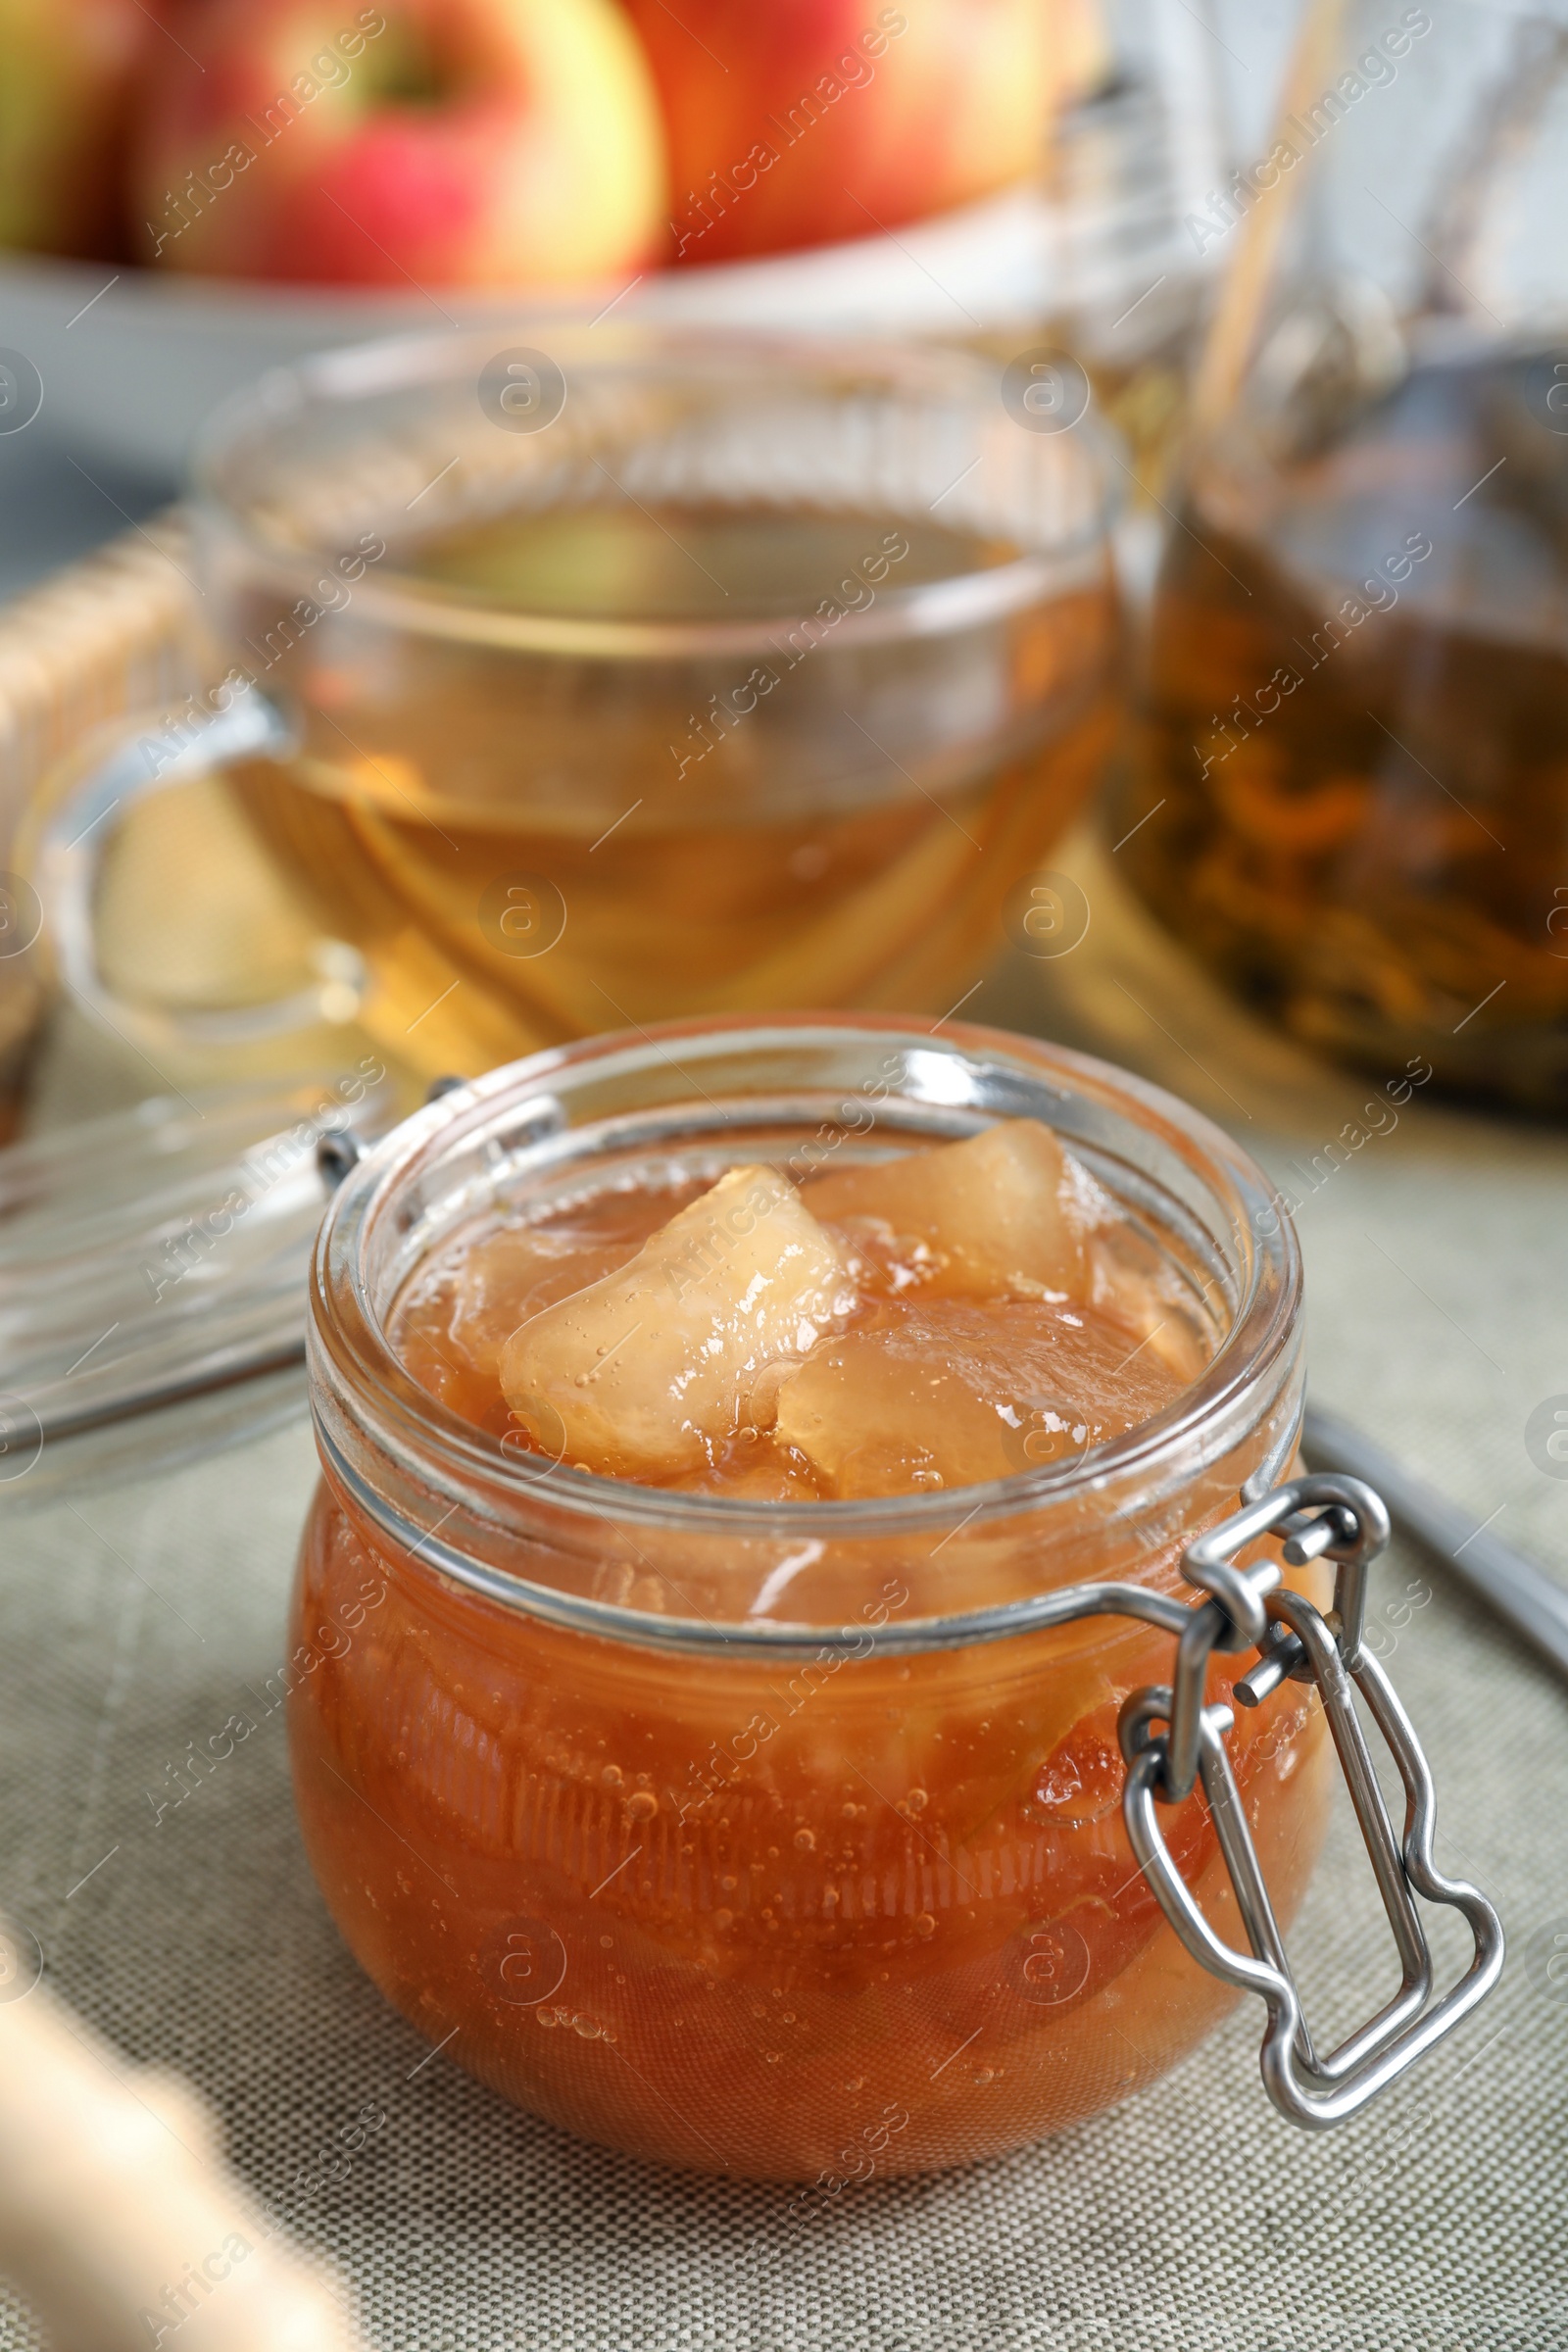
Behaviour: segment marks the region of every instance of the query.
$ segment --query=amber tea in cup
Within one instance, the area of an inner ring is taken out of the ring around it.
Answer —
[[[219,420],[200,462],[200,562],[226,679],[212,695],[207,754],[225,753],[237,806],[318,931],[319,969],[387,1057],[419,1073],[473,1072],[550,1043],[654,1018],[792,1004],[948,1007],[975,984],[1002,944],[1003,905],[1092,789],[1113,727],[1118,626],[1106,537],[1108,466],[1094,425],[1044,435],[1015,421],[987,364],[959,352],[617,329],[612,322],[511,354],[467,336],[331,356],[271,379]]]

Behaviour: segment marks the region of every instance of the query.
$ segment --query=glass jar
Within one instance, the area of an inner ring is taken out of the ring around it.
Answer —
[[[515,2102],[596,2141],[684,2167],[795,2181],[920,2171],[999,2152],[1097,2111],[1163,2074],[1207,2032],[1233,1996],[1180,1948],[1126,1843],[1117,1708],[1132,1690],[1171,1679],[1171,1634],[1119,1616],[1030,1630],[1031,1601],[1063,1586],[1119,1579],[1193,1600],[1178,1564],[1183,1545],[1274,1482],[1294,1452],[1302,1400],[1301,1279],[1296,1240],[1256,1167],[1204,1119],[1152,1087],[1067,1051],[983,1029],[831,1015],[786,1026],[736,1019],[580,1043],[498,1071],[428,1105],[352,1169],[323,1224],[312,1280],[309,1358],[323,1474],[301,1549],[288,1682],[296,1797],[311,1861],[336,1923],[376,1984],[430,2041]],[[412,1273],[475,1218],[535,1207],[599,1185],[770,1158],[808,1166],[951,1137],[1019,1114],[1048,1119],[1163,1254],[1215,1343],[1204,1373],[1155,1419],[1078,1458],[973,1488],[859,1501],[770,1504],[640,1488],[521,1453],[451,1413],[404,1369],[385,1335]],[[1291,1681],[1237,1723],[1231,1757],[1276,1908],[1290,1917],[1319,1847],[1329,1753],[1316,1692]],[[1212,1915],[1234,1917],[1209,1809],[1196,1796],[1162,1815],[1171,1854]],[[1211,1664],[1210,1697],[1223,1697],[1236,1656]]]
[[[1192,233],[1230,272],[1198,388],[1186,472],[1152,614],[1143,762],[1110,811],[1121,863],[1164,921],[1241,993],[1304,1040],[1386,1074],[1422,1054],[1447,1085],[1542,1110],[1568,1107],[1568,251],[1561,234],[1568,129],[1568,9],[1558,0],[1499,9],[1465,0],[1399,9],[1367,0],[1313,0],[1273,143],[1190,219]]]

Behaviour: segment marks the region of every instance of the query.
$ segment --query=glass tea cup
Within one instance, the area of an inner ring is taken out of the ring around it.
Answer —
[[[1062,431],[1003,402],[994,368],[961,351],[623,327],[610,322],[548,332],[548,351],[465,334],[340,352],[274,374],[219,416],[196,463],[196,566],[216,686],[173,724],[148,724],[55,803],[44,820],[35,874],[67,983],[148,1052],[271,1038],[321,1020],[358,1021],[395,1068],[467,1073],[596,1030],[713,1009],[842,1004],[945,1008],[978,977],[999,946],[1002,906],[1092,788],[1114,725],[1118,626],[1107,535],[1112,467],[1094,419]],[[104,840],[133,801],[214,767],[315,931],[309,968],[281,999],[178,1007],[117,992],[95,939],[94,899]]]
[[[1399,11],[1360,0],[1314,0],[1272,143],[1192,219],[1195,234],[1232,266],[1199,384],[1186,476],[1153,608],[1142,759],[1112,813],[1122,863],[1161,918],[1232,985],[1302,1039],[1387,1074],[1421,1054],[1450,1086],[1539,1110],[1568,1109],[1568,257],[1560,229],[1568,184],[1568,7],[1440,0]]]

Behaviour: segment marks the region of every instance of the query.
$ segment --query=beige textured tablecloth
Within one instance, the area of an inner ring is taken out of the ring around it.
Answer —
[[[1511,1936],[1504,1984],[1479,2015],[1384,2102],[1345,2130],[1309,2137],[1274,2117],[1257,2084],[1258,2016],[1247,2005],[1166,2083],[1062,2137],[962,2174],[853,2189],[800,2237],[783,2228],[788,2192],[680,2179],[595,2151],[499,2104],[389,2012],[339,1944],[304,1866],[275,1714],[181,1806],[155,1817],[182,1752],[245,1711],[279,1659],[285,1588],[314,1464],[304,1425],[143,1486],[97,1491],[4,1520],[0,1901],[41,1938],[52,1983],[134,2057],[172,2064],[218,2103],[236,2164],[260,2192],[297,2208],[295,2235],[348,2277],[371,2341],[391,2352],[517,2352],[593,2346],[766,2352],[1515,2352],[1568,2345],[1568,1988],[1546,1976],[1544,1945],[1568,1926],[1568,1698],[1544,1669],[1416,1554],[1399,1547],[1380,1572],[1373,1623],[1436,1768],[1443,1859],[1492,1891]],[[1418,1099],[1304,1201],[1315,1391],[1556,1570],[1568,1555],[1568,1485],[1542,1472],[1523,1443],[1531,1409],[1568,1387],[1568,1137],[1475,1118]],[[1290,1187],[1369,1090],[1314,1067],[1237,1016],[1118,904],[1112,865],[1081,841],[1059,859],[1088,889],[1096,919],[1082,949],[1054,964],[1013,963],[973,1006],[1131,1061],[1221,1115]],[[1391,1986],[1392,1961],[1351,1824],[1341,1820],[1295,1937],[1309,1997],[1336,2020],[1366,2013]],[[95,1044],[66,1035],[48,1080],[54,1115],[137,1086]],[[301,2196],[342,2125],[368,2104],[386,2119],[345,2177]],[[3,2352],[36,2342],[25,2314],[2,2310]]]

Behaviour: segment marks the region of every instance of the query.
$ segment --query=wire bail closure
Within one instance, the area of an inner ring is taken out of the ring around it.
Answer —
[[[1165,1916],[1189,1953],[1221,1981],[1260,1995],[1268,2012],[1259,2060],[1265,2090],[1282,2115],[1307,2128],[1331,2127],[1358,2111],[1479,2004],[1500,1975],[1504,1947],[1500,1920],[1478,1888],[1441,1874],[1433,1855],[1435,1797],[1430,1771],[1410,1722],[1380,1665],[1362,1646],[1368,1571],[1390,1538],[1388,1511],[1371,1488],[1349,1477],[1322,1473],[1290,1481],[1250,1504],[1187,1547],[1182,1572],[1211,1597],[1192,1610],[1178,1640],[1174,1685],[1135,1690],[1122,1705],[1118,1728],[1127,1774],[1122,1805],[1132,1849]],[[1256,1706],[1287,1678],[1317,1687],[1402,1969],[1399,1989],[1371,2020],[1324,2057],[1316,2053],[1224,1743],[1235,1719],[1229,1706],[1203,1704],[1210,1655],[1257,1647],[1259,1662],[1233,1686],[1242,1705]],[[1215,1933],[1174,1863],[1158,1823],[1158,1809],[1184,1800],[1200,1780],[1251,1951],[1244,1955]],[[1434,2001],[1432,1956],[1414,1897],[1458,1909],[1471,1928],[1474,1954],[1465,1975]],[[1285,1537],[1284,1559],[1295,1567],[1326,1554],[1337,1563],[1334,1604],[1326,1616],[1288,1588],[1274,1560],[1237,1567],[1237,1554],[1270,1534]],[[1352,1698],[1357,1688],[1401,1775],[1406,1800],[1402,1836],[1393,1829]]]

